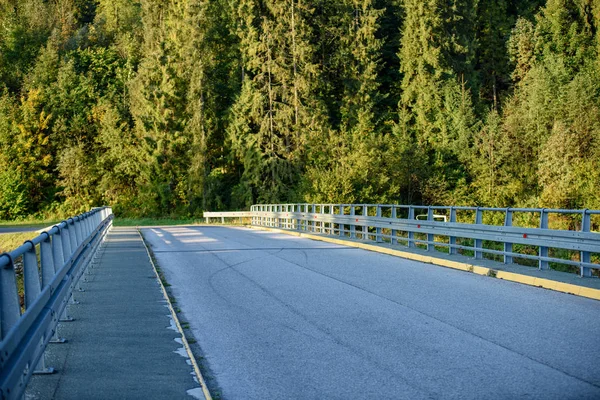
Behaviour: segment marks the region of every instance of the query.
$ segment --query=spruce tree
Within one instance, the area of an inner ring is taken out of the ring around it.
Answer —
[[[592,184],[590,179],[595,179],[594,171],[597,167],[588,161],[597,151],[599,141],[596,118],[599,101],[595,82],[598,75],[596,31],[592,9],[585,2],[566,0],[550,0],[536,16],[535,25],[521,19],[517,24],[510,41],[511,58],[516,62],[515,78],[517,85],[515,93],[505,108],[504,128],[511,141],[511,146],[518,149],[502,168],[513,178],[507,185],[520,188],[512,196],[516,203],[542,204],[547,206],[573,208],[593,203],[597,200],[588,189]]]
[[[436,0],[421,1],[405,0],[404,5],[405,17],[402,29],[402,46],[399,53],[402,76],[402,96],[399,106],[399,131],[408,133],[414,141],[428,168],[418,168],[422,175],[417,178],[425,201],[433,204],[452,201],[451,193],[457,185],[462,185],[461,178],[464,172],[460,154],[471,145],[474,121],[469,78],[472,74],[472,69],[466,66],[473,57],[470,22],[464,29],[456,27],[456,21],[472,18],[472,12],[467,10],[467,2],[458,2],[452,5]],[[453,56],[464,59],[464,65],[459,69],[453,63]]]
[[[328,140],[312,147],[311,160],[305,178],[306,197],[308,201],[327,202],[375,202],[398,197],[397,183],[395,179],[398,170],[390,165],[397,163],[389,156],[391,139],[382,135],[381,117],[384,113],[382,102],[385,97],[380,91],[379,73],[381,68],[380,56],[383,40],[377,38],[379,23],[384,11],[375,8],[371,0],[344,0],[336,3],[335,13],[329,19],[329,32],[336,32],[332,69],[337,70],[341,88],[339,106],[340,122],[338,131],[332,131]],[[387,171],[380,175],[375,171]]]
[[[185,201],[187,154],[191,139],[184,135],[186,120],[185,100],[186,94],[185,80],[172,43],[169,39],[170,29],[174,11],[173,4],[160,1],[148,0],[143,3],[142,19],[144,27],[143,57],[136,76],[130,83],[131,99],[131,111],[135,120],[136,133],[144,150],[144,160],[140,183],[142,191],[140,195],[148,213],[166,213],[173,212]]]
[[[323,110],[315,96],[319,73],[314,57],[311,31],[307,21],[312,15],[311,2],[303,0],[273,1],[244,0],[239,2],[237,9],[239,38],[243,64],[243,80],[241,92],[232,110],[232,119],[228,129],[229,138],[235,155],[243,164],[244,170],[241,183],[236,189],[236,197],[246,204],[256,201],[265,202],[291,200],[305,162],[305,145],[308,140],[320,136],[323,131]]]

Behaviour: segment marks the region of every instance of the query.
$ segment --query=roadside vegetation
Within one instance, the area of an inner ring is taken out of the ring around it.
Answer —
[[[166,0],[5,0],[0,6],[0,215],[0,219],[59,219],[105,204],[113,206],[116,216],[135,218],[164,216],[198,218],[203,211],[246,209],[250,204],[292,202],[476,205],[505,207],[600,208],[600,54],[600,0],[401,0],[288,0]]]
[[[0,228],[37,228],[42,229],[56,224],[61,221],[55,220],[51,220],[45,221],[28,219],[26,220],[20,220],[12,221],[0,220]]]
[[[8,252],[13,250],[22,245],[26,240],[30,240],[39,234],[36,232],[27,232],[23,233],[0,233],[0,253]]]

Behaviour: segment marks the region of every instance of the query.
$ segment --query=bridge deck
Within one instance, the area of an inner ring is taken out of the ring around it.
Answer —
[[[600,348],[596,345],[600,334],[600,302],[588,299],[361,250],[269,232],[226,227],[174,227],[143,230],[160,265],[204,355],[206,365],[214,379],[211,384],[225,399],[312,398],[343,399],[361,397],[384,399],[414,399],[437,398],[452,399],[565,398],[600,399]]]
[[[27,390],[26,399],[156,399],[191,399],[188,390],[194,395],[202,394],[192,375],[192,367],[187,363],[179,334],[174,327],[168,308],[138,232],[131,228],[113,228],[100,254],[99,264],[91,269],[86,282],[81,285],[86,291],[75,295],[80,304],[69,306],[69,313],[76,321],[60,324],[59,335],[69,340],[67,344],[49,344],[47,364],[59,370],[57,374],[34,377]]]

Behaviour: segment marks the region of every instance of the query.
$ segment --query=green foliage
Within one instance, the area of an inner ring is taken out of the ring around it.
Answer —
[[[18,92],[22,84],[23,79],[34,62],[39,51],[51,34],[53,20],[47,16],[52,15],[53,5],[48,3],[34,0],[6,0],[0,3],[0,20],[2,28],[0,32],[0,81],[13,92]]]
[[[0,218],[15,219],[33,215],[60,216],[109,203],[120,216],[198,216],[204,210],[246,208],[255,202],[372,202],[580,208],[600,208],[600,83],[599,36],[600,2],[593,0],[417,0],[238,0],[97,0],[4,0],[0,6]]]
[[[13,250],[17,248],[22,245],[25,241],[33,239],[38,233],[32,232],[25,233],[16,233],[0,234],[0,253],[8,252]]]
[[[8,162],[0,156],[0,220],[15,220],[26,216],[29,208],[26,189],[23,183],[23,178],[20,172],[12,168]]]
[[[314,48],[312,42],[312,32],[308,23],[313,13],[310,2],[292,0],[289,4],[273,1],[264,1],[264,9],[260,7],[262,2],[246,0],[239,3],[236,9],[239,19],[238,32],[243,63],[244,80],[237,100],[232,109],[232,118],[228,130],[228,137],[235,155],[243,163],[242,183],[235,189],[244,197],[254,202],[271,202],[288,201],[294,198],[294,189],[299,180],[305,158],[305,146],[309,141],[323,136],[324,131],[324,111],[315,92],[319,76],[318,66],[314,62]]]

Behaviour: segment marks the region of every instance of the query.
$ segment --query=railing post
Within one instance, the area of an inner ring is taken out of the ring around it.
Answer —
[[[288,217],[283,215],[282,216],[283,223],[282,224],[284,229],[288,229],[289,228],[289,224]],[[281,206],[282,212],[283,213],[287,213],[288,211],[288,205],[285,204]]]
[[[449,240],[449,245],[450,243],[449,249],[449,253],[450,255],[454,255],[458,254],[458,249],[455,247],[456,243],[456,237],[450,235]],[[456,211],[455,207],[451,207],[450,210],[450,223],[456,223],[457,221]]]
[[[548,247],[543,246],[539,246],[539,256],[540,258],[538,264],[540,270],[546,270],[550,267],[548,261],[542,260],[541,257],[548,257]],[[540,210],[540,229],[548,229],[548,213],[545,208]]]
[[[65,221],[65,226],[61,232],[61,237],[62,241],[61,241],[63,248],[63,260],[64,258],[63,265],[70,258],[71,254],[71,243],[69,226],[68,222]]]
[[[23,256],[24,299],[25,305],[25,309],[29,308],[33,304],[34,300],[38,297],[41,291],[41,288],[37,258],[35,247],[31,241],[28,241],[31,247]]]
[[[63,241],[65,241],[62,233],[62,229],[59,224],[55,227],[57,227],[57,232],[53,234],[52,239],[52,257],[55,271],[58,272],[64,265],[65,261]],[[65,343],[67,339],[59,338],[58,335],[57,329],[55,329],[52,339],[51,338],[50,343]]]
[[[352,224],[350,226],[350,235],[351,239],[356,239],[356,222],[352,220]],[[350,208],[350,215],[354,217],[355,215],[356,217],[356,210],[354,205],[351,205]]]
[[[364,217],[365,221],[363,226],[362,227],[363,235],[362,240],[369,240],[368,219],[368,206],[365,204],[363,204],[362,213]]]
[[[38,265],[36,250],[33,242],[28,241],[31,247],[23,256],[24,291],[24,295],[25,309],[28,309],[34,302],[41,293],[41,286]],[[54,368],[50,368],[46,367],[45,358],[45,352],[44,352],[34,370],[33,374],[51,374],[55,372]],[[43,346],[44,339],[42,338],[39,346]]]
[[[346,227],[345,224],[341,223],[343,224],[338,224],[339,232],[339,236],[345,236],[345,231]],[[340,204],[339,215],[342,216],[344,215],[344,208],[345,208],[343,204]]]
[[[376,241],[377,243],[381,243],[383,241],[382,238],[382,229],[377,227],[376,228]],[[382,209],[381,205],[378,204],[376,207],[376,217],[378,218],[382,217]]]
[[[360,226],[360,231],[361,239],[364,240],[365,238],[365,225],[363,225],[367,222],[363,222],[363,224],[362,225],[357,225],[357,229]],[[365,210],[365,206],[363,205],[358,206],[361,207],[361,215],[364,217],[366,215]],[[357,238],[359,237],[359,233],[357,230]]]
[[[395,229],[391,229],[391,233],[390,244],[392,245],[397,244],[397,232]],[[397,223],[396,222],[397,216],[397,211],[396,207],[392,205],[391,212],[391,219],[393,220],[393,224]]]
[[[278,218],[276,212],[277,214],[277,206],[275,205],[271,205],[271,212],[273,215],[271,218],[271,227],[276,228],[278,227]]]
[[[57,231],[52,237],[52,251],[54,267],[55,271],[59,271],[63,266],[65,261],[63,253],[62,236],[62,230],[59,223],[57,227]]]
[[[42,287],[49,285],[56,272],[54,261],[52,255],[52,245],[49,234],[45,232],[47,238],[40,243],[40,259],[41,267]]]
[[[67,227],[68,243],[69,245],[66,250],[66,259],[71,259],[74,253],[78,247],[77,240],[77,235],[75,223],[75,218],[68,218],[66,221]],[[102,209],[100,213],[101,217],[101,221],[104,220],[107,209]],[[67,315],[66,308],[65,311],[63,321],[70,321],[73,319]],[[71,304],[77,304],[77,302],[71,294],[70,299]]]
[[[477,249],[482,249],[482,244],[483,244],[481,239],[475,239],[475,259],[483,259],[483,252]],[[479,206],[478,208],[477,206],[475,220],[475,224],[482,224],[482,211]]]
[[[74,253],[77,248],[78,248],[77,237],[76,229],[75,225],[75,221],[72,217],[67,220],[67,224],[71,226],[69,227],[70,249],[70,254]]]
[[[82,215],[82,238],[84,239],[88,237],[90,232],[89,227],[88,218],[88,214],[87,212]]]
[[[335,224],[336,226],[335,222],[331,222],[329,223],[330,227],[329,234],[331,235],[335,235],[336,233]],[[333,218],[335,215],[335,209],[336,205],[332,205],[334,204],[330,205],[330,214]],[[339,231],[339,223],[338,225],[338,231]],[[339,232],[338,232],[338,236],[339,236]]]
[[[16,275],[14,269],[14,262],[10,256],[6,253],[0,256],[1,257],[9,257],[9,264],[4,267],[0,267],[0,341],[5,338],[8,333],[18,322],[21,315],[18,292],[17,288]]]
[[[65,221],[65,228],[59,228],[59,232],[54,235],[54,238],[56,238],[58,234],[59,239],[56,247],[52,250],[58,253],[55,256],[55,264],[57,271],[61,269],[70,258],[71,256],[70,240],[69,233],[68,222]],[[63,311],[63,315],[60,317],[59,321],[64,322],[70,322],[74,320],[68,315],[66,305]],[[57,342],[62,343],[67,340],[56,338],[56,333],[53,342]],[[97,212],[96,215],[100,215]],[[57,248],[60,246],[60,249]]]
[[[81,244],[83,240],[82,236],[81,225],[80,220],[81,218],[82,217],[78,216],[74,218],[74,227],[76,243],[76,247],[74,248],[78,248],[80,244]]]
[[[513,245],[514,244],[505,242],[504,245],[504,261],[503,259],[504,264],[512,264],[513,262],[513,258],[512,254],[513,250]],[[505,212],[505,217],[504,226],[507,227],[511,227],[512,225],[512,219],[513,213],[511,209],[507,208]]]
[[[315,215],[313,215],[311,219],[311,227],[312,227],[311,231],[316,233],[316,222],[314,216]],[[313,204],[311,206],[311,213],[314,214],[316,214],[316,206],[317,205]]]
[[[317,217],[317,221],[316,226],[317,224],[318,233],[325,233],[324,226],[324,222],[318,219]],[[324,214],[325,210],[324,211],[324,207],[321,203],[319,206],[318,204],[318,210],[319,210],[317,214]]]
[[[408,247],[411,248],[415,248],[416,246],[414,240],[414,232],[409,230],[408,235]],[[413,207],[414,206],[409,206],[408,215],[408,220],[415,220],[415,211]]]
[[[590,232],[591,228],[591,215],[586,208],[582,213],[582,217],[581,232]],[[592,277],[592,269],[581,264],[580,269],[580,277]],[[591,263],[591,253],[587,251],[580,251],[580,262],[585,263]]]
[[[435,250],[435,247],[433,243],[434,241],[434,234],[428,233],[427,236],[427,251],[431,251]],[[433,214],[434,210],[429,206],[428,205],[428,209],[427,218],[428,222],[433,222],[434,218]]]

